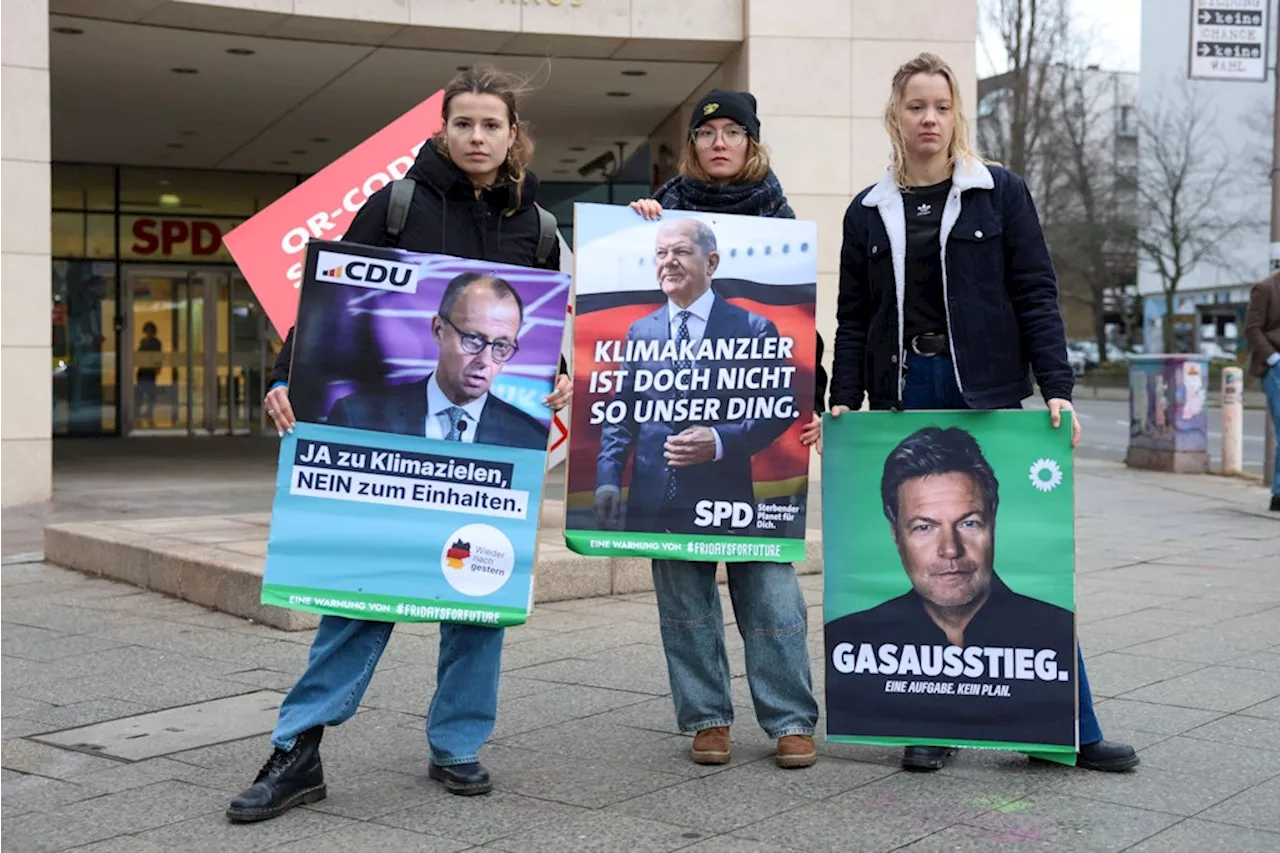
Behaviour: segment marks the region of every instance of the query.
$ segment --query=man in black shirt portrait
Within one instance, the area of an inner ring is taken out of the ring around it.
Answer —
[[[957,428],[926,427],[903,440],[886,459],[881,486],[883,510],[912,590],[872,608],[836,619],[826,624],[828,730],[829,734],[938,739],[942,744],[967,740],[1075,746],[1074,614],[1069,610],[1013,592],[995,573],[995,523],[999,500],[997,477],[970,432]]]

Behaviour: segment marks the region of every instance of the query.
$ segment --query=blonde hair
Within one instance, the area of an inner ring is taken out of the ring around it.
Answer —
[[[498,180],[514,183],[513,205],[504,213],[509,216],[519,208],[525,179],[534,156],[535,144],[528,124],[518,118],[518,99],[534,88],[529,81],[486,64],[469,67],[457,73],[447,84],[442,109],[442,117],[447,128],[451,103],[460,94],[493,95],[500,98],[507,107],[509,123],[517,129],[516,137],[509,147],[506,159],[499,169]],[[446,129],[442,129],[432,140],[438,151],[448,156]]]
[[[747,147],[747,155],[742,169],[725,183],[730,185],[753,183],[763,180],[771,169],[768,151],[760,142],[748,136],[746,143]],[[678,166],[678,174],[684,178],[705,183],[717,183],[714,179],[705,171],[698,160],[696,145],[691,133],[682,151]]]
[[[900,114],[905,97],[905,88],[910,79],[918,74],[938,75],[947,80],[950,89],[951,105],[954,125],[948,153],[950,165],[954,168],[964,160],[985,162],[973,144],[956,76],[947,62],[935,54],[924,52],[899,67],[893,78],[890,97],[884,113],[884,124],[892,145],[892,158],[890,166],[896,183],[901,187],[906,187],[906,148],[901,129]]]

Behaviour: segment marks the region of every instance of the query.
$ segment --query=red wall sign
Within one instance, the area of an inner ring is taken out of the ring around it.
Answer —
[[[364,202],[380,188],[406,174],[423,143],[442,127],[441,110],[444,96],[443,89],[404,114],[222,238],[279,335],[283,337],[294,322],[303,271],[304,250],[310,239],[339,240]]]
[[[132,258],[154,258],[192,260],[212,260],[225,259],[228,255],[224,249],[224,233],[240,224],[240,220],[208,220],[188,218],[162,218],[151,216],[121,217],[121,244],[122,256]]]

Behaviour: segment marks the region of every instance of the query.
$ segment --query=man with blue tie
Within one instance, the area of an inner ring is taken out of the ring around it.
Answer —
[[[656,311],[631,325],[624,350],[631,352],[644,342],[675,342],[675,359],[634,358],[623,362],[623,383],[616,399],[625,402],[629,417],[603,427],[594,508],[599,528],[661,533],[752,534],[753,527],[733,527],[733,519],[698,522],[695,505],[703,500],[754,503],[751,457],[773,443],[794,423],[799,407],[747,405],[748,415],[735,417],[725,393],[716,389],[721,368],[760,367],[780,377],[785,369],[789,341],[781,340],[775,324],[729,302],[712,291],[711,282],[720,260],[715,234],[707,223],[687,216],[662,224],[654,245],[657,280],[667,301]],[[693,358],[707,342],[728,341],[744,344],[753,352],[771,354],[746,362],[721,357]],[[690,404],[685,415],[669,418],[653,415],[674,398],[721,398],[713,409]],[[779,380],[756,390],[730,393],[751,403],[762,397],[780,398],[791,393]],[[656,374],[675,370],[675,388],[656,389],[657,381],[637,391],[636,373]],[[623,519],[622,474],[631,459],[632,473]],[[711,377],[707,383],[697,387],[697,375]]]
[[[421,381],[354,393],[335,402],[326,421],[331,425],[419,436],[435,439],[545,450],[549,431],[535,419],[490,393],[493,381],[519,350],[517,337],[523,322],[523,302],[514,288],[502,278],[471,272],[454,277],[446,287],[431,329],[439,354],[435,371]]]

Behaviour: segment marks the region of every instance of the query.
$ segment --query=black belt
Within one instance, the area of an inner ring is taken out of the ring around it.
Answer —
[[[908,342],[909,351],[920,356],[931,357],[949,354],[949,339],[945,333],[927,333],[914,336]]]

